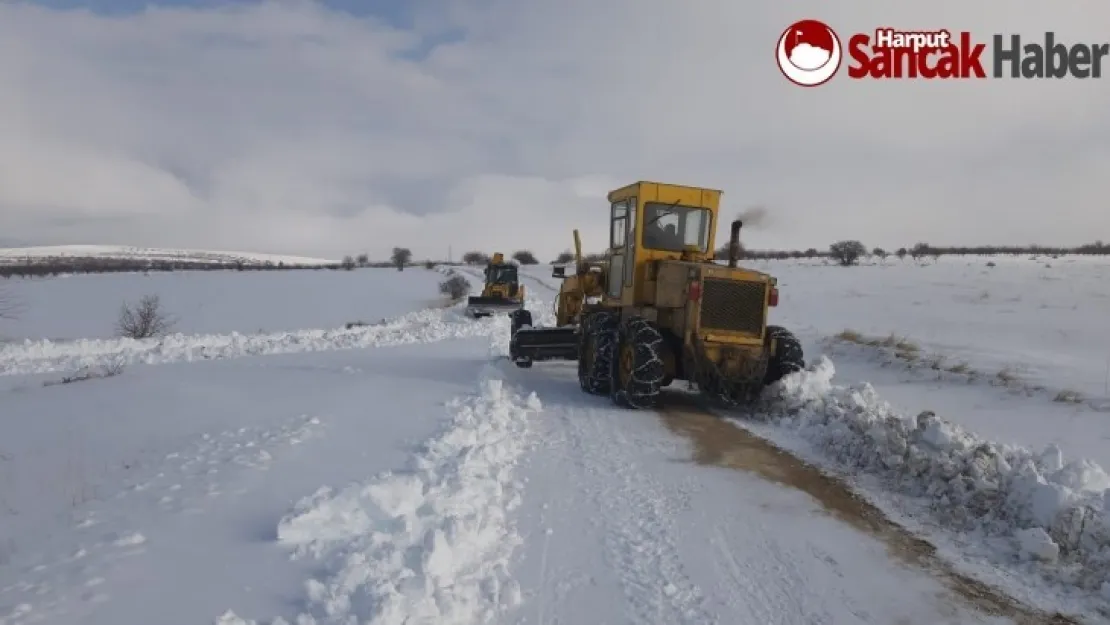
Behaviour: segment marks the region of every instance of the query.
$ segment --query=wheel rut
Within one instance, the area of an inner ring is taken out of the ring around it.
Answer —
[[[927,571],[942,583],[953,597],[987,614],[1009,618],[1019,625],[1078,625],[1082,622],[1062,614],[1045,614],[986,584],[957,571],[939,556],[934,546],[886,517],[883,512],[857,494],[843,481],[827,474],[767,441],[726,421],[702,407],[695,396],[685,393],[666,392],[663,404],[657,411],[662,422],[670,431],[687,439],[693,444],[693,461],[699,464],[734,469],[751,473],[771,482],[804,492],[818,502],[825,513],[881,541],[892,556],[908,565]]]

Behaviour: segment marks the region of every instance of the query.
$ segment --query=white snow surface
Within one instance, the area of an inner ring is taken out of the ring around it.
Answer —
[[[241,262],[253,264],[282,263],[289,265],[322,265],[335,263],[339,261],[308,257],[249,252],[243,252],[156,248],[104,245],[57,245],[53,246],[33,246],[6,248],[0,248],[0,264],[59,257],[167,261],[179,261],[221,263],[230,263]]]
[[[1100,466],[1084,458],[1065,462],[1062,451],[1053,444],[1040,452],[989,442],[930,412],[913,415],[901,414],[881,399],[871,385],[842,386],[831,383],[835,370],[831,361],[823,357],[810,371],[788,377],[769,392],[762,410],[755,413],[812,444],[826,464],[847,472],[878,477],[885,492],[907,496],[898,502],[906,515],[924,517],[937,526],[959,532],[969,546],[976,549],[998,537],[1011,542],[995,542],[1002,553],[989,553],[1001,561],[1036,559],[1042,564],[1036,571],[1068,585],[1096,591],[1110,581],[1110,478]]]
[[[520,502],[523,486],[512,477],[515,464],[524,451],[529,417],[542,407],[534,393],[523,399],[507,389],[495,370],[485,372],[479,394],[449,402],[452,417],[445,432],[415,457],[408,472],[388,472],[365,484],[349,486],[337,493],[326,487],[299,502],[292,513],[279,523],[278,540],[296,547],[298,554],[309,553],[329,561],[327,579],[308,583],[310,612],[297,620],[303,624],[360,622],[371,625],[418,622],[458,625],[492,621],[502,606],[520,604],[520,589],[509,573],[510,557],[521,541],[509,517]]]
[[[426,308],[443,273],[415,270],[375,274],[372,290],[387,301],[389,287],[420,279],[427,292],[404,291],[409,311],[358,315],[381,324],[343,330],[309,321],[299,330],[185,333],[156,340],[19,340],[0,349],[0,624],[263,623],[275,625],[588,622],[776,624],[811,623],[1010,623],[964,606],[933,576],[892,559],[884,543],[828,515],[808,495],[748,473],[690,463],[690,444],[647,413],[623,410],[579,390],[572,363],[543,363],[522,371],[505,361],[509,323],[502,317],[468,320],[458,307]],[[1096,289],[1102,265],[1092,260],[1038,262],[973,259],[922,266],[827,267],[810,263],[764,263],[780,280],[784,296],[774,319],[803,337],[812,367],[775,387],[755,415],[731,415],[742,426],[845,478],[892,515],[937,543],[955,564],[1045,609],[1080,613],[1092,624],[1110,604],[1108,477],[1095,460],[1073,460],[1075,431],[1061,435],[1050,411],[1066,408],[1040,397],[883,367],[881,358],[852,352],[843,367],[821,356],[830,336],[846,328],[877,336],[894,333],[958,355],[983,371],[1013,358],[1023,358],[1029,383],[1062,388],[1071,382],[1048,364],[1055,359],[1077,370],[1092,366],[1107,328],[1086,318],[1099,299],[1076,287],[1073,307],[1027,309],[1033,297],[1062,300],[1064,293],[1039,291],[1041,271]],[[985,289],[993,293],[1011,288],[1027,298],[990,309],[1003,321],[942,324],[982,310],[951,295]],[[539,324],[552,323],[550,267],[531,268],[529,305]],[[1016,442],[979,407],[1003,402],[1024,407]],[[116,376],[47,386],[76,371],[123,366]],[[1074,356],[1050,353],[1045,331],[1058,321],[1066,329],[1057,350],[1082,343]],[[969,402],[947,403],[934,414],[918,414],[950,391]],[[1084,437],[1092,456],[1105,451],[1096,425]],[[44,280],[60,292],[84,277]],[[1093,402],[1065,406],[1080,415],[1098,412]],[[102,288],[104,301],[119,301],[120,287]],[[1097,397],[1093,376],[1078,390]]]
[[[59,341],[114,337],[121,305],[135,302],[147,295],[158,295],[163,311],[175,321],[173,331],[187,335],[240,333],[248,334],[344,327],[349,321],[373,323],[440,303],[437,291],[440,274],[413,267],[402,273],[392,269],[364,268],[351,271],[313,270],[245,272],[230,271],[195,271],[136,273],[116,273],[29,279],[0,279],[0,289],[18,305],[19,314],[13,319],[0,319],[0,343],[44,339]]]

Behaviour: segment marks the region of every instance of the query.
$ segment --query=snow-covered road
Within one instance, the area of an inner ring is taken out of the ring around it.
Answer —
[[[721,625],[1051,623],[1051,619],[970,580],[837,481],[679,397],[662,413],[621,410],[579,390],[572,364],[547,362],[523,371],[502,358],[509,342],[507,319],[467,320],[454,308],[411,312],[374,327],[233,336],[181,336],[159,342],[15,343],[0,350],[0,414],[12,435],[0,440],[0,501],[6,510],[0,534],[0,625],[39,623],[104,625],[177,624],[417,625],[603,623]],[[54,386],[41,385],[74,367],[124,361],[129,367],[116,377]],[[540,322],[550,322],[552,291],[535,278],[529,304]]]
[[[583,398],[571,367],[552,367],[520,385],[535,390],[545,409],[534,427],[544,444],[534,449],[521,471],[528,481],[520,517],[529,530],[519,574],[527,601],[515,618],[515,623],[712,623],[744,625],[814,623],[1014,623],[982,614],[928,573],[909,565],[881,539],[859,528],[792,485],[748,469],[761,461],[770,472],[783,464],[755,447],[730,444],[721,438],[721,426],[733,431],[731,438],[744,436],[741,430],[692,409],[663,416],[612,409],[603,398]],[[706,443],[721,445],[716,456],[697,447]],[[697,429],[711,427],[708,442]]]

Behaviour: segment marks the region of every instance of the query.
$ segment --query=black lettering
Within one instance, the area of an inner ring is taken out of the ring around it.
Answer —
[[[1003,78],[1003,64],[1007,62],[1010,63],[1010,78],[1020,78],[1019,62],[1020,36],[1016,34],[1010,36],[1011,48],[1009,49],[1005,48],[1003,44],[1003,37],[1000,33],[993,36],[994,57],[993,68],[993,73],[996,78]]]
[[[1036,44],[1028,44],[1022,48],[1027,56],[1021,61],[1021,73],[1023,78],[1044,78],[1044,51],[1042,47]]]
[[[1067,63],[1073,76],[1077,78],[1088,78],[1090,74],[1090,68],[1091,56],[1090,49],[1084,45],[1078,44],[1071,47],[1068,55],[1068,59]]]
[[[1092,46],[1092,51],[1093,57],[1091,61],[1092,63],[1091,78],[1101,78],[1102,73],[1101,68],[1102,61],[1110,52],[1110,44],[1099,44],[1101,45]]]
[[[1045,75],[1054,78],[1064,78],[1068,76],[1069,70],[1068,48],[1063,43],[1056,43],[1054,39],[1054,32],[1046,32],[1045,45],[1044,49],[1045,53]]]

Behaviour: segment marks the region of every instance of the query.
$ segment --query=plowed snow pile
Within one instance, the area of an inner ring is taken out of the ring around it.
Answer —
[[[28,374],[96,367],[106,364],[148,364],[346,349],[433,342],[448,339],[488,335],[494,332],[500,319],[488,318],[476,321],[465,317],[460,307],[445,309],[430,309],[413,312],[379,324],[345,329],[317,329],[286,332],[251,334],[176,335],[151,339],[85,339],[69,342],[53,342],[49,340],[32,340],[0,346],[0,375]]]
[[[912,417],[898,413],[867,384],[856,387],[837,386],[832,381],[835,370],[831,361],[824,357],[811,370],[790,376],[770,390],[760,417],[796,432],[846,469],[879,477],[884,486],[921,504],[934,522],[983,540],[1005,538],[1011,561],[1034,562],[1047,578],[1099,592],[1110,602],[1110,478],[1100,466],[1084,459],[1065,462],[1061,450],[1052,444],[1042,452],[985,441],[928,411]]]
[[[335,492],[326,487],[297,504],[295,511],[279,523],[278,540],[295,548],[295,555],[317,557],[325,562],[326,574],[307,583],[309,612],[298,619],[300,625],[359,623],[386,625],[420,622],[456,625],[490,622],[502,607],[520,603],[520,590],[508,572],[510,557],[521,540],[508,514],[519,504],[521,486],[512,475],[518,458],[525,452],[530,414],[542,409],[535,394],[521,398],[505,388],[493,369],[488,369],[480,393],[452,402],[453,417],[445,432],[427,445],[408,472],[385,474],[367,483]]]

